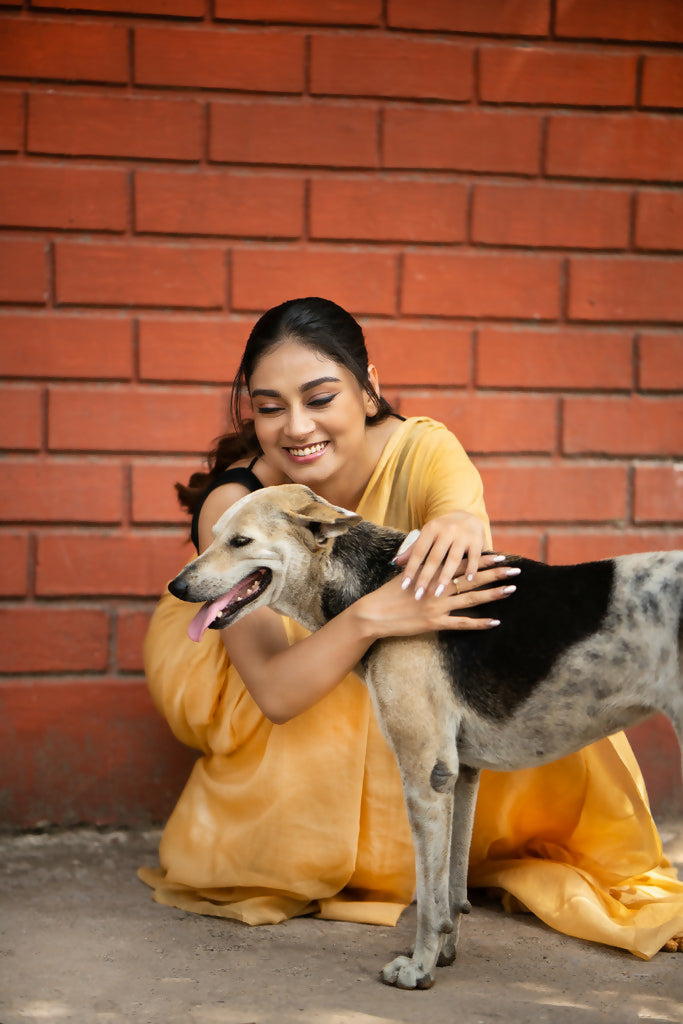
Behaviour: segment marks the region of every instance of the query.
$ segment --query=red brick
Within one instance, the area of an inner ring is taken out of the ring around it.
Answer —
[[[548,562],[556,564],[569,564],[649,551],[666,550],[676,550],[683,547],[683,531],[667,530],[658,531],[632,530],[627,531],[621,529],[598,532],[566,531],[552,531],[548,537]]]
[[[375,321],[365,329],[365,336],[371,361],[377,365],[381,388],[401,386],[422,387],[433,385],[459,386],[469,383],[471,356],[471,330],[457,325],[428,323],[386,322]]]
[[[5,763],[13,765],[12,784],[3,791],[3,821],[6,826],[22,828],[50,823],[73,825],[91,822],[101,825],[144,826],[167,819],[197,755],[179,744],[153,705],[146,682],[141,678],[86,677],[44,680],[7,678],[0,682],[0,701],[4,710],[0,720],[0,745]]]
[[[0,63],[4,76],[34,79],[65,79],[71,81],[82,81],[124,83],[128,81],[128,48],[127,29],[123,26],[102,23],[78,24],[71,22],[5,19],[0,37]]]
[[[402,307],[403,313],[471,317],[555,318],[559,313],[559,292],[560,260],[554,257],[530,255],[487,253],[408,252],[404,257]]]
[[[264,92],[301,93],[304,87],[304,35],[269,31],[209,29],[153,27],[140,27],[135,30],[135,52],[134,75],[136,84],[242,90]]]
[[[36,591],[39,596],[88,596],[103,595],[126,596],[156,596],[161,593],[168,581],[176,575],[192,554],[184,533],[151,533],[135,535],[64,532],[47,534],[39,537]]]
[[[554,397],[504,394],[472,394],[464,392],[450,394],[438,393],[430,395],[427,409],[424,397],[409,395],[401,400],[401,414],[407,416],[420,415],[428,411],[430,416],[446,425],[459,439],[468,452],[487,453],[517,452],[548,453],[556,449],[557,427],[557,404]]]
[[[227,393],[217,389],[102,386],[56,386],[50,389],[49,446],[53,451],[66,450],[152,452],[206,452],[213,438],[223,430],[227,415]]]
[[[336,250],[332,248],[288,249],[233,249],[232,272],[232,304],[235,309],[260,311],[287,299],[302,295],[322,295],[338,303],[356,314],[393,314],[396,310],[396,260],[394,254],[377,251]]]
[[[683,176],[683,121],[668,116],[643,114],[588,114],[571,116],[549,118],[547,149],[547,173],[551,175],[622,180],[639,179],[651,181],[679,180]]]
[[[25,595],[28,588],[28,569],[29,547],[28,537],[26,533],[7,532],[0,532],[0,562],[2,569],[0,576],[0,594],[4,597]]]
[[[412,178],[334,178],[315,178],[311,184],[310,213],[311,234],[312,238],[423,242],[456,242],[464,240],[466,231],[467,189],[463,184],[443,181],[416,180]]]
[[[633,517],[635,522],[660,522],[664,523],[683,522],[683,463],[664,465],[640,465],[635,468],[634,487],[634,510]]]
[[[169,17],[180,17],[201,18],[205,13],[205,0],[32,0],[32,7],[37,8],[41,7],[71,10],[99,11],[126,14],[145,14]]]
[[[626,248],[629,243],[630,213],[630,194],[624,190],[552,185],[491,184],[476,186],[474,192],[472,241],[490,244],[544,247],[590,248]]]
[[[467,101],[473,96],[473,49],[443,40],[425,40],[418,37],[382,35],[344,35],[337,33],[328,35],[314,35],[312,39],[311,64],[311,90],[313,94],[395,97],[414,99],[440,99],[454,101]]]
[[[412,0],[389,0],[388,23],[392,28],[409,28],[470,33],[517,35],[531,36],[546,35],[550,26],[549,0],[527,0],[522,4],[512,0],[488,0],[484,3],[473,3],[469,0],[421,0],[420,4]]]
[[[380,25],[382,16],[382,0],[334,0],[323,3],[318,0],[215,0],[215,17],[221,19],[264,22],[269,23],[297,23],[351,25]]]
[[[123,480],[121,466],[111,462],[76,459],[5,459],[3,463],[3,488],[0,494],[0,519],[5,521],[34,522],[70,522],[115,523],[121,521]]]
[[[0,92],[0,151],[14,152],[20,149],[22,145],[23,125],[24,119],[22,94],[14,92]]]
[[[683,265],[680,261],[653,257],[627,257],[614,259],[588,256],[570,259],[569,283],[569,318],[580,320],[635,321],[667,322],[683,320]]]
[[[130,322],[122,317],[78,315],[64,315],[49,313],[0,313],[0,334],[5,341],[0,350],[0,375],[12,377],[79,378],[127,378],[131,376],[133,366]]]
[[[683,10],[677,0],[613,0],[600,0],[599,4],[593,0],[558,0],[555,22],[556,35],[576,38],[613,39],[637,41],[683,42]]]
[[[631,397],[572,397],[564,399],[564,451],[571,454],[652,455],[677,455],[683,451],[683,399],[658,398],[635,396]]]
[[[123,170],[98,168],[78,168],[67,165],[13,164],[0,165],[0,225],[5,226],[124,231],[127,225],[127,198],[126,175]]]
[[[478,333],[477,360],[477,384],[483,387],[577,389],[609,390],[630,388],[632,384],[632,336],[625,332],[598,332],[567,328],[538,329],[498,327],[482,327]]]
[[[47,297],[47,281],[46,248],[44,243],[26,239],[9,239],[5,238],[0,241],[0,302],[44,303]]]
[[[183,160],[197,161],[202,156],[202,105],[196,101],[184,99],[161,99],[129,96],[34,93],[29,98],[28,152],[75,156],[82,155]]]
[[[3,672],[71,672],[104,670],[107,666],[109,624],[106,612],[93,609],[63,609],[40,605],[28,607],[0,609],[0,648],[3,652]]]
[[[543,463],[477,463],[483,479],[487,508],[493,523],[564,522],[604,522],[623,519],[626,513],[627,486],[628,480],[626,467],[602,463],[559,463],[550,461]]]
[[[439,107],[387,107],[384,116],[384,166],[399,168],[423,168],[447,170],[532,174],[539,173],[541,119],[535,114],[476,109],[450,109]]]
[[[303,228],[304,202],[304,181],[299,177],[261,174],[239,175],[231,171],[164,171],[142,170],[137,172],[135,182],[136,229],[142,232],[287,238],[301,237]]]
[[[637,200],[635,231],[635,243],[637,248],[655,250],[683,250],[683,191],[652,191],[643,190],[638,193]]]
[[[137,461],[132,464],[132,522],[145,524],[160,523],[173,523],[183,525],[189,530],[190,521],[186,512],[179,504],[175,486],[176,482],[187,483],[191,474],[205,467],[197,459],[183,461],[163,462]]]
[[[560,49],[545,47],[516,46],[512,47],[484,47],[479,52],[480,98],[488,102],[605,106],[631,106],[635,103],[636,85],[637,55]]]
[[[626,730],[626,734],[643,774],[648,795],[654,816],[660,820],[680,816],[683,809],[681,778],[681,762],[680,747],[671,722],[662,713]]]
[[[502,527],[492,524],[494,550],[505,553],[519,555],[537,560],[542,559],[543,553],[542,535],[537,531],[528,531],[506,527]]]
[[[226,162],[305,166],[330,166],[334,167],[377,166],[377,113],[374,108],[356,103],[258,100],[238,100],[211,104],[210,160]]]
[[[125,243],[58,241],[55,246],[56,258],[56,295],[59,304],[120,305],[220,308],[224,303],[225,259],[222,249],[197,246],[172,246],[149,243]]]
[[[174,317],[145,317],[139,321],[139,346],[140,378],[147,381],[162,380],[185,382],[193,381],[230,384],[238,367],[244,347],[254,322],[253,318],[241,319],[184,317],[179,315]]]
[[[142,653],[143,642],[149,623],[151,611],[120,611],[117,618],[116,651],[117,662],[119,670],[131,672],[142,672],[144,668]]]
[[[646,54],[643,59],[642,105],[646,107],[679,108],[683,107],[683,60],[680,55],[658,53],[660,54]]]
[[[683,338],[680,333],[670,334],[652,334],[642,333],[639,339],[639,386],[644,389],[661,390],[683,390]]]
[[[0,420],[0,448],[20,450],[31,450],[40,449],[42,442],[42,389],[35,387],[0,387],[0,404],[2,408],[2,416]]]

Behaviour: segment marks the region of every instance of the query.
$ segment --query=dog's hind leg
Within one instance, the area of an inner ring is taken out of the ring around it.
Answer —
[[[447,966],[455,962],[462,914],[470,913],[471,906],[467,897],[467,876],[473,824],[480,778],[480,770],[461,765],[454,791],[454,797],[450,865],[450,903],[453,931],[444,936],[437,966]]]

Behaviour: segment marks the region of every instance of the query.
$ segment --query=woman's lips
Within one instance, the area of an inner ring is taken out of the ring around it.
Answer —
[[[298,462],[309,461],[313,461],[322,455],[329,445],[329,441],[320,442],[300,447],[284,447],[287,454]]]

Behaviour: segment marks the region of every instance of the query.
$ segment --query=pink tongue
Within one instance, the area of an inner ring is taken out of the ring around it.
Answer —
[[[205,603],[191,621],[188,627],[188,635],[191,640],[198,642],[202,637],[205,631],[218,615],[230,602],[234,590],[229,593],[214,601]]]

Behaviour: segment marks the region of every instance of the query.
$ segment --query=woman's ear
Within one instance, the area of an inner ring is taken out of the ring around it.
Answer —
[[[375,393],[379,398],[380,394],[379,379],[377,370],[374,364],[370,363],[368,366],[368,379]],[[373,417],[378,413],[378,406],[376,400],[375,402],[369,393],[365,392],[366,416]]]

